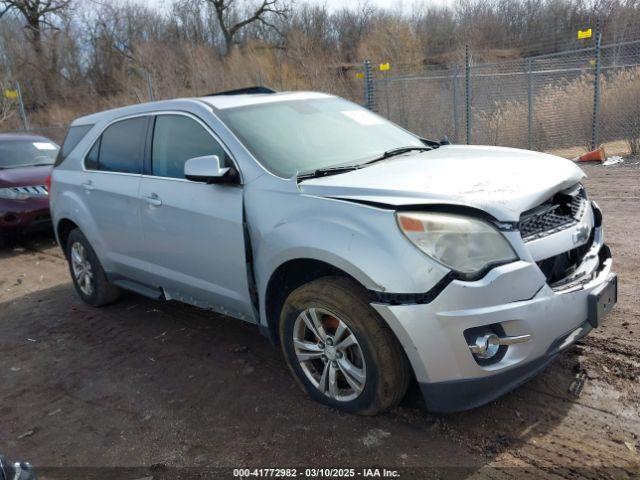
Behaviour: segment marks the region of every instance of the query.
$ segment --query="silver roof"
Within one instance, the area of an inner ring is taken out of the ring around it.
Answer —
[[[213,96],[201,97],[200,99],[216,108],[221,109],[252,105],[271,103],[283,101],[298,100],[307,100],[325,98],[329,98],[333,96],[327,94],[316,92],[278,92],[280,93],[257,94],[218,95]]]
[[[217,109],[226,109],[236,107],[294,100],[307,100],[333,97],[332,95],[316,92],[280,92],[269,94],[252,94],[218,95],[195,98],[182,98],[136,104],[99,112],[78,118],[73,121],[72,125],[79,125],[97,123],[107,117],[111,119],[124,116],[148,113],[164,110],[179,109],[187,103],[196,102],[200,104],[204,103]]]

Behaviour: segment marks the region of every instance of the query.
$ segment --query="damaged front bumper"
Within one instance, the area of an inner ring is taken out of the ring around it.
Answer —
[[[387,322],[403,345],[422,391],[428,410],[436,412],[451,412],[474,408],[501,396],[537,374],[559,353],[587,334],[610,309],[615,300],[617,283],[612,268],[611,252],[603,242],[602,232],[599,224],[589,251],[571,277],[565,281],[550,285],[536,262],[520,261],[494,269],[476,282],[452,281],[431,303],[395,305],[377,303],[371,304]],[[475,354],[468,333],[490,329],[504,337],[525,339],[502,347],[493,361],[484,361]],[[597,298],[603,291],[608,295],[609,304]]]

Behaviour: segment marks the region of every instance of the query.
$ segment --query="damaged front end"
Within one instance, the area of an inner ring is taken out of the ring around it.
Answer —
[[[576,184],[555,193],[540,204],[522,212],[513,229],[502,231],[519,253],[519,261],[495,267],[478,280],[453,279],[426,302],[404,303],[387,295],[380,296],[374,307],[398,335],[411,362],[428,408],[436,412],[451,412],[475,407],[494,399],[519,385],[540,371],[558,354],[600,325],[617,301],[617,277],[612,271],[611,252],[604,242],[601,212],[597,205],[589,200],[582,185]]]
[[[602,214],[596,203],[589,200],[583,186],[580,184],[560,192],[541,205],[522,213],[518,228],[525,246],[544,275],[547,283],[556,293],[578,290],[592,280],[605,268],[610,266],[612,261],[610,249],[604,243],[604,236],[602,226]]]

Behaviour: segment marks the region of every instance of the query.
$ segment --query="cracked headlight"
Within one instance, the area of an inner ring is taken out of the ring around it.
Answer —
[[[23,200],[29,198],[30,196],[27,192],[18,192],[10,188],[0,188],[0,199],[13,200]]]
[[[447,267],[459,273],[465,278],[475,277],[492,267],[518,260],[516,253],[502,234],[494,227],[485,221],[460,215],[441,213],[428,213],[398,212],[396,216],[399,227],[408,239],[418,248],[430,257]]]

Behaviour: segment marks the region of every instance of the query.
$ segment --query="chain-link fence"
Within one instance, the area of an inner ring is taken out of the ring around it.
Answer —
[[[64,78],[54,87],[40,88],[14,76],[0,71],[0,132],[26,132],[43,135],[59,143],[63,140],[70,122],[79,117],[101,111],[151,101],[185,97],[189,98],[205,96],[214,92],[258,85],[263,85],[282,90],[314,90],[325,91],[350,99],[360,101],[362,81],[351,75],[355,67],[350,65],[321,65],[306,71],[307,76],[303,78],[287,75],[284,61],[275,74],[271,65],[262,65],[258,62],[240,65],[233,58],[227,65],[213,59],[202,63],[192,78],[179,77],[170,65],[163,63],[150,63],[149,68],[156,66],[157,70],[150,72],[139,67],[133,68],[112,82],[104,81],[87,81],[73,83]],[[266,76],[262,69],[272,73]]]
[[[510,146],[551,152],[570,158],[603,143],[609,155],[640,156],[640,40],[600,46],[597,32],[591,46],[546,55],[488,63],[474,61],[474,52],[468,49],[459,64],[439,67],[419,65],[377,64],[366,60],[352,85],[342,77],[341,87],[329,87],[338,94],[353,97],[362,94],[357,100],[402,126],[427,138],[439,139],[446,136],[453,142]],[[161,98],[201,95],[220,88],[206,82],[194,89],[193,85],[166,87],[162,81],[154,82],[149,74],[139,73],[128,78],[128,84],[117,89],[108,85],[78,86],[66,90],[65,95],[38,95],[47,99],[47,105],[37,105],[34,92],[21,91],[18,84],[0,85],[0,131],[29,131],[62,142],[70,118],[107,109]],[[261,74],[254,75],[260,84]]]
[[[373,99],[369,93],[368,102],[376,111],[408,129],[426,137],[438,139],[445,136],[457,143],[500,145],[554,152],[572,158],[587,149],[604,143],[609,155],[640,156],[640,40],[600,46],[597,34],[594,46],[552,54],[492,63],[474,63],[472,53],[467,50],[466,59],[459,66],[437,67],[403,65],[384,71],[373,67],[372,85]]]
[[[21,87],[19,82],[0,83],[0,133],[28,133],[43,136],[60,143],[64,140],[70,121],[77,117],[105,110],[154,100],[153,85],[150,78],[133,74],[130,84],[123,88],[100,85],[86,85],[69,87],[62,93],[33,92]],[[38,98],[46,98],[46,103],[39,102]]]

